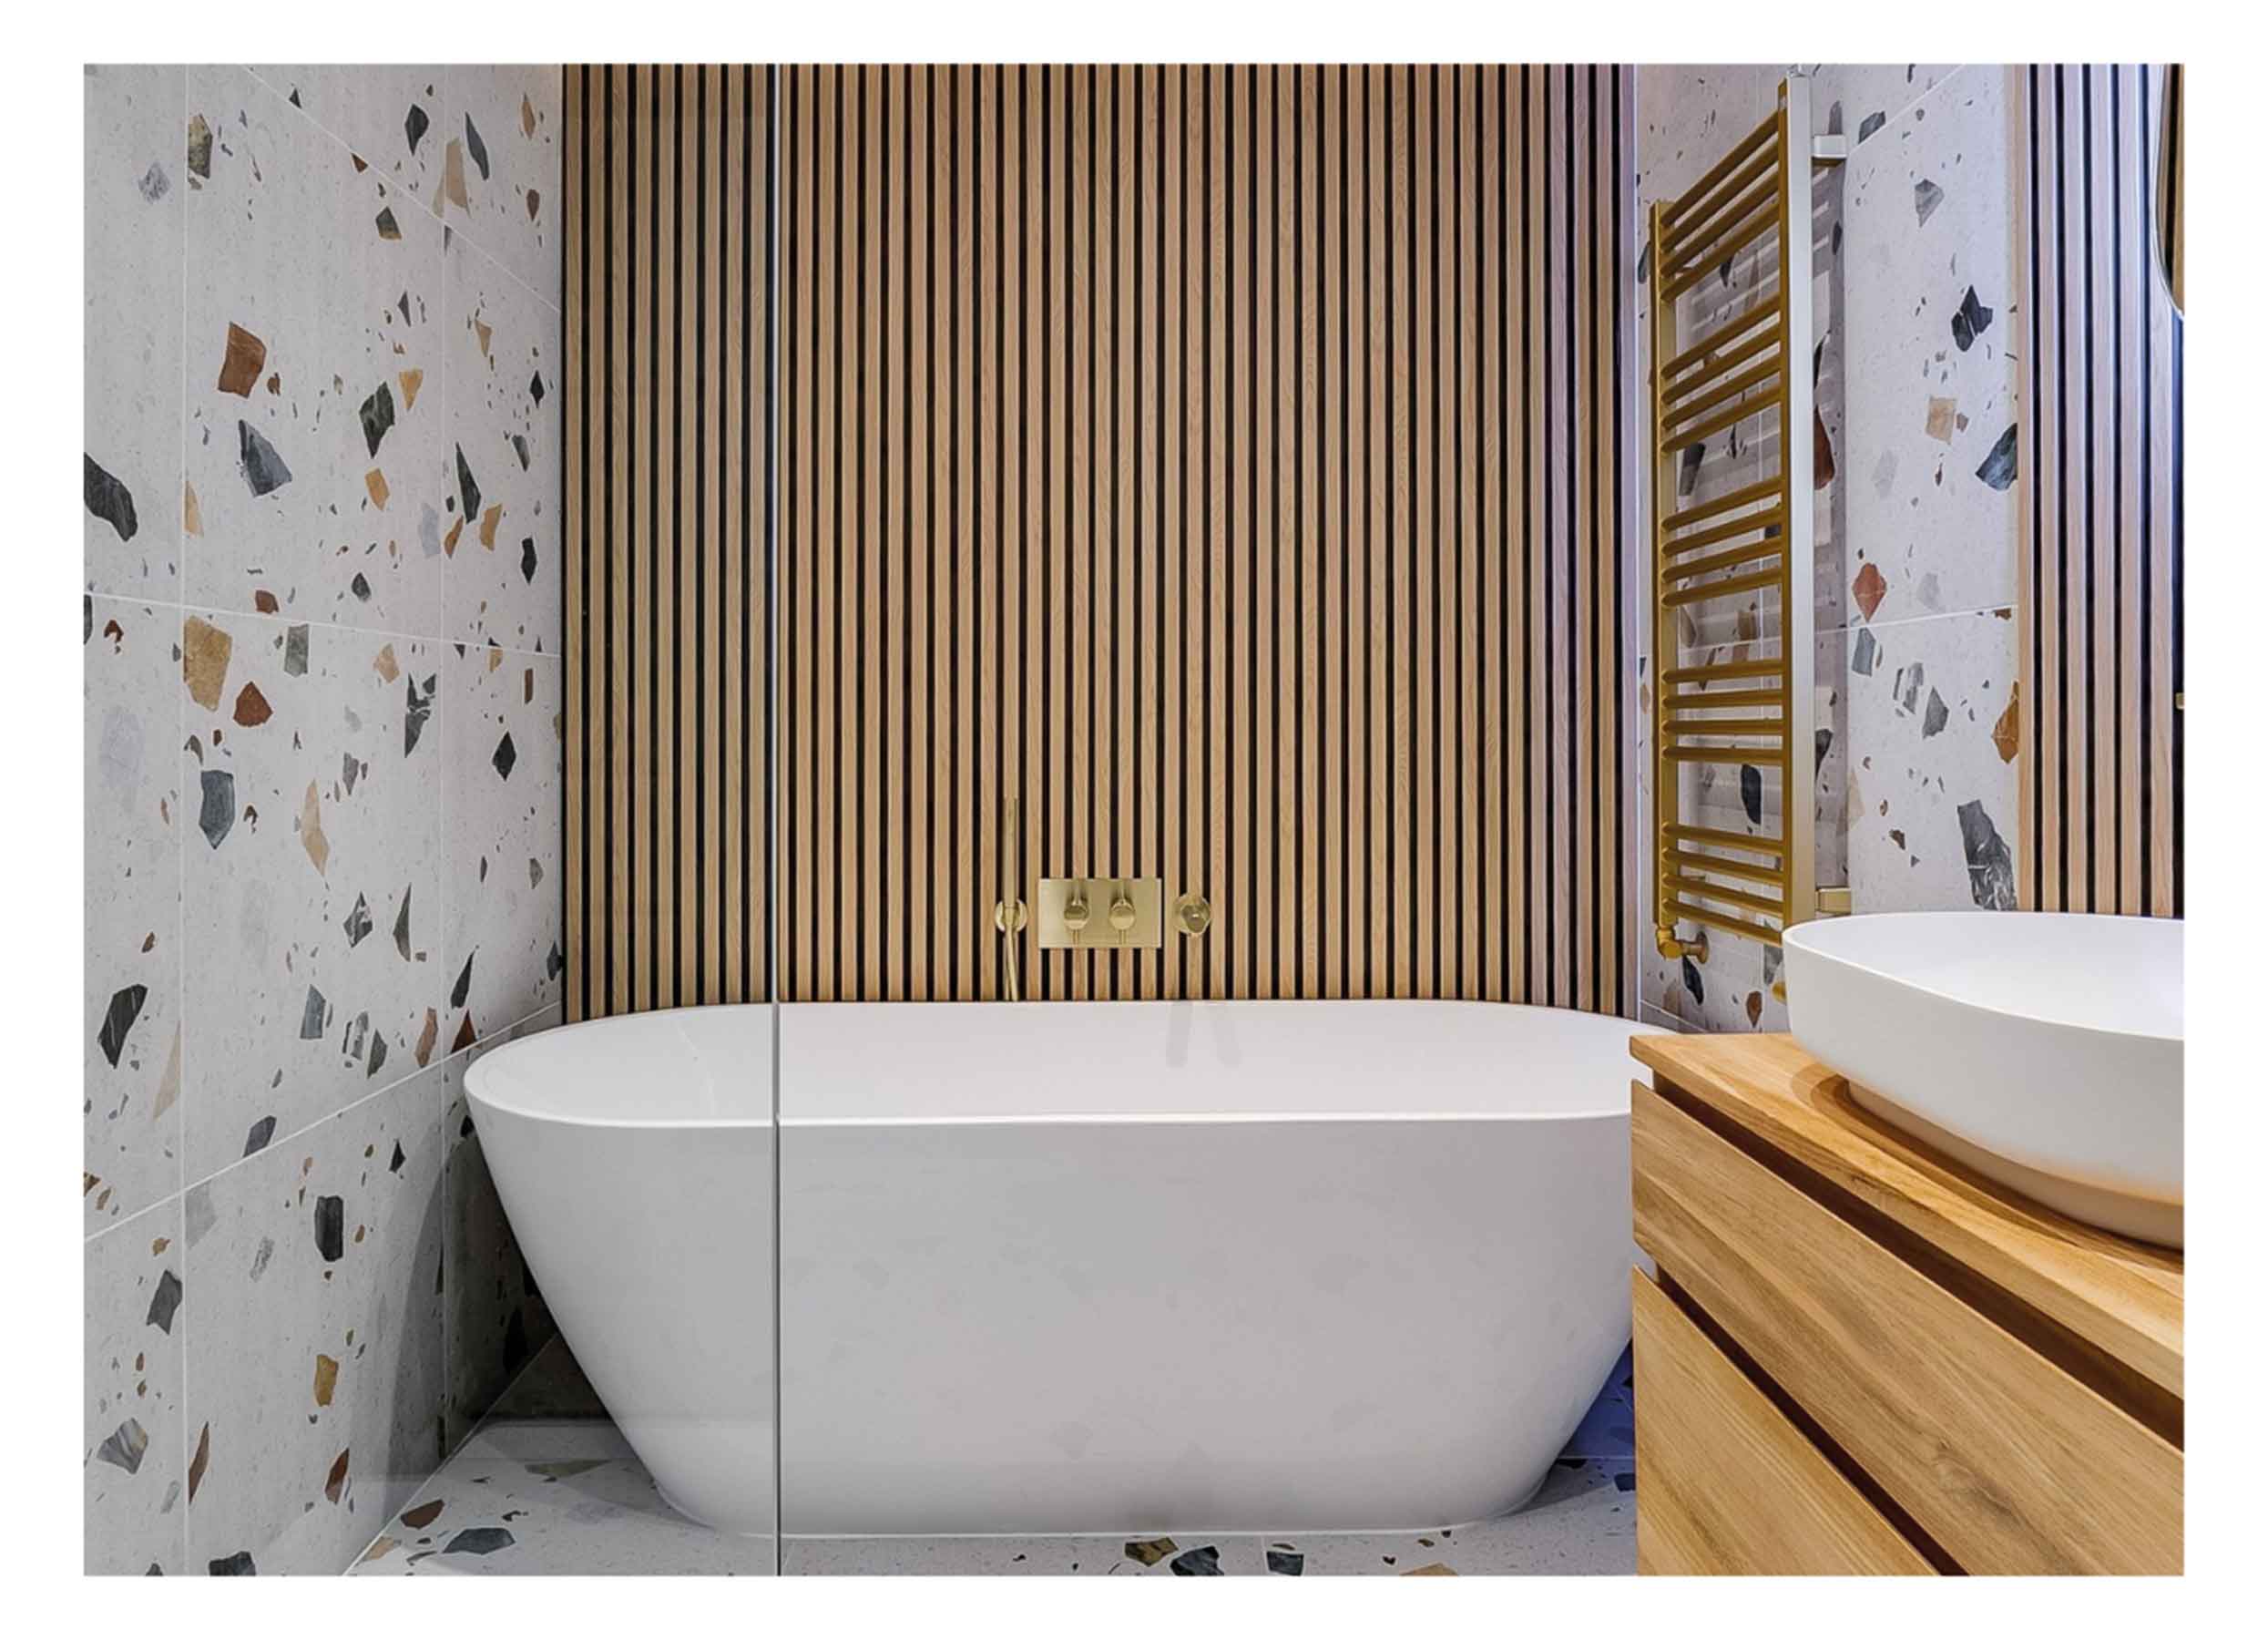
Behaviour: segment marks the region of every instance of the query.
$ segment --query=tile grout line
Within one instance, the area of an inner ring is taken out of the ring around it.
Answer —
[[[563,664],[564,655],[494,641],[415,632],[398,629],[357,626],[312,618],[293,620],[287,613],[224,608],[177,600],[154,599],[89,589],[82,591],[83,598],[178,611],[228,620],[249,620],[321,628],[352,637],[369,637],[422,644],[450,645],[467,650],[495,651],[506,654]]]
[[[455,690],[450,687],[448,702],[435,701],[441,715],[439,747],[441,767],[436,799],[436,897],[439,902],[439,930],[435,943],[443,956],[439,981],[443,1020],[449,1013],[453,924],[449,919],[452,839],[448,825],[447,795],[455,771],[452,756],[455,745]],[[448,1132],[448,1106],[444,1102],[437,1141],[441,1146],[439,1178],[443,1202],[438,1281],[445,1290],[439,1314],[441,1371],[439,1412],[444,1432],[446,1429],[455,1383],[450,1317],[457,1295],[457,1285],[447,1280],[451,1253],[450,1198],[455,1156]],[[444,229],[438,302],[442,326],[437,365],[442,444],[456,448],[451,416],[455,335],[451,324],[455,285],[447,267],[447,235]],[[444,569],[440,593],[441,625],[451,626],[453,587]],[[446,111],[446,69],[441,75],[444,115]],[[448,671],[444,653],[436,676]],[[444,1055],[443,1080],[445,1088],[449,1055]],[[438,204],[439,178],[434,178],[435,200]],[[445,477],[449,456],[443,454]],[[460,529],[472,519],[460,518]],[[437,680],[435,694],[444,692]]]
[[[498,1040],[562,1004],[554,999],[485,1034],[464,1048],[444,1054],[444,1058],[415,1069],[275,1138],[250,1154],[239,1157],[184,1185],[179,1193],[184,1198],[189,1191],[202,1188],[223,1176],[386,1094],[396,1092],[421,1075],[444,1067],[454,1059],[500,1044]],[[127,1219],[107,1226],[84,1238],[87,1243],[131,1220]]]
[[[1822,638],[1844,636],[1861,630],[1884,631],[1940,620],[1967,620],[1997,615],[2000,610],[2014,610],[2016,601],[2012,598],[2006,601],[1958,609],[1927,612],[1878,622],[1864,620],[1845,623],[1831,629],[1822,629],[1817,635]]]
[[[410,1494],[413,1501],[422,1492],[430,1489],[455,1459],[495,1420],[495,1409],[535,1369],[548,1351],[561,1346],[561,1335],[557,1333],[536,1350],[481,1415]],[[337,1575],[349,1576],[380,1538],[387,1535],[387,1529],[400,1512],[390,1513],[362,1549]]]
[[[91,1248],[94,1244],[134,1225],[144,1218],[160,1212],[178,1202],[181,1193],[178,1190],[169,1193],[138,1209],[135,1213],[106,1225],[84,1237],[82,1248]]]
[[[185,788],[179,779],[187,729],[186,688],[177,682],[171,685],[178,725],[170,764],[176,777],[174,845],[176,858],[176,1079],[174,1102],[177,1185],[174,1200],[182,1286],[187,1291],[189,1251],[186,1231],[189,1092],[186,928],[187,864]],[[177,470],[169,506],[176,534],[175,592],[186,593],[190,536],[187,527],[188,382],[189,259],[189,190],[181,190],[180,279],[179,293],[179,362],[177,381]],[[189,1335],[195,1323],[196,1305],[186,1303],[178,1361],[182,1498],[179,1548],[182,1574],[191,1573],[189,1517],[193,1502],[189,1472],[191,1461]],[[180,67],[181,112],[177,116],[185,179],[187,169],[189,67]],[[180,616],[176,613],[172,643],[178,649],[181,641]]]
[[[399,193],[416,203],[444,233],[463,236],[465,241],[536,300],[557,314],[562,305],[547,298],[501,261],[497,254],[482,244],[468,228],[451,222],[434,204],[406,183],[389,179],[373,162],[363,159],[352,141],[319,119],[302,106],[292,102],[290,94],[247,65],[232,65],[288,108],[318,133],[364,164],[388,193]],[[441,77],[445,87],[450,65],[443,65]],[[444,88],[441,97],[445,111],[448,98]],[[429,186],[437,191],[440,184],[437,177]],[[363,65],[332,65],[359,67]]]
[[[1863,630],[1879,633],[1936,620],[1968,620],[1997,616],[2000,610],[2015,609],[2014,600],[2003,602],[1936,611],[1881,621],[1862,620],[1818,630],[1815,637],[1821,640],[1842,637]],[[1729,640],[1719,644],[1681,645],[1678,659],[1681,663],[1716,650],[1732,647],[1739,640]]]

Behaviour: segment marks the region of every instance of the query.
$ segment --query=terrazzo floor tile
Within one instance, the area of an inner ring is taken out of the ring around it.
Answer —
[[[1563,1458],[1554,1466],[1536,1501],[1517,1513],[1486,1522],[1427,1532],[1266,1535],[1182,1533],[1132,1542],[1119,1537],[788,1539],[782,1569],[789,1575],[1632,1575],[1636,1570],[1634,1485],[1628,1461]]]
[[[765,1575],[772,1571],[774,1548],[770,1537],[732,1537],[713,1532],[679,1514],[663,1502],[651,1477],[610,1420],[549,1418],[493,1420],[482,1428],[388,1525],[352,1570],[352,1574],[390,1575]]]
[[[772,1570],[771,1540],[723,1536],[676,1514],[604,1411],[562,1342],[543,1350],[468,1441],[391,1522],[351,1570],[357,1575],[750,1575]],[[1292,1535],[1187,1533],[1131,1541],[1120,1536],[808,1538],[784,1542],[782,1570],[792,1575],[1631,1575],[1636,1570],[1631,1367],[1627,1351],[1529,1507],[1497,1520],[1422,1532]]]

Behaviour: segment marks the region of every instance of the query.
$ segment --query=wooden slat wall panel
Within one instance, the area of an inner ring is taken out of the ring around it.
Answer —
[[[1037,997],[1447,996],[1630,1010],[1630,894],[1621,842],[1632,437],[1619,248],[1630,223],[1629,73],[1619,67],[955,67],[572,70],[569,178],[570,897],[577,1015],[767,994],[767,478],[779,480],[780,995],[792,999],[995,998],[1001,975],[990,916],[1010,854],[1026,899],[1040,876],[1123,870],[1212,897],[1214,930],[1153,953],[1025,953],[1026,994]],[[779,160],[776,394],[767,393],[772,160]]]
[[[1004,816],[1019,805],[1022,896],[1043,876],[1124,871],[1211,894],[1218,920],[1204,940],[1149,953],[1026,953],[1027,993],[1038,998],[1425,995],[1629,1008],[1622,804],[1630,406],[1623,373],[1629,78],[1615,67],[1058,67],[784,70],[788,491],[810,471],[817,494],[784,509],[784,997],[964,999],[996,997]]]
[[[770,362],[774,225],[769,183],[778,138],[769,105],[775,76],[764,68],[575,67],[567,71],[567,425],[568,1010],[571,1018],[769,997],[771,682],[766,513],[779,439]]]
[[[2019,225],[2030,310],[2019,447],[2020,817],[2017,887],[2024,908],[2181,916],[2182,910],[2181,685],[2181,328],[2157,269],[2151,221],[2164,71],[2154,67],[2035,67],[2020,71],[2019,150],[2025,164],[2027,216]]]

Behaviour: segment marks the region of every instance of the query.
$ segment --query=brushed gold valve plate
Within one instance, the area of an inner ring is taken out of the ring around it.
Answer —
[[[1159,877],[1070,877],[1040,879],[1034,908],[1039,948],[1156,948],[1163,944],[1162,885]]]

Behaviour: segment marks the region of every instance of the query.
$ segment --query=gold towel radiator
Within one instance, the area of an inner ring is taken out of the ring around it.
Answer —
[[[1843,159],[1843,138],[1813,138],[1809,79],[1793,73],[1783,83],[1778,109],[1676,200],[1654,202],[1650,214],[1654,477],[1653,629],[1654,935],[1662,956],[1706,958],[1710,929],[1779,944],[1782,929],[1819,911],[1813,858],[1813,455],[1812,167]],[[1678,467],[1686,451],[1761,415],[1776,439],[1778,471],[1767,478],[1678,507]],[[1767,836],[1699,823],[1681,775],[1685,767],[1712,764],[1777,771],[1780,793],[1776,831]],[[1755,639],[1732,645],[1735,658],[1685,664],[1680,651],[1680,611],[1721,599],[1776,592],[1780,605],[1779,654],[1758,655],[1770,645],[1760,620]],[[1778,290],[1692,336],[1680,333],[1681,301],[1733,259],[1770,238],[1778,241]],[[1695,927],[1694,938],[1680,938],[1679,924]]]

